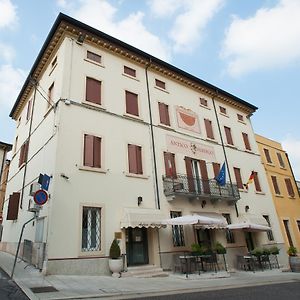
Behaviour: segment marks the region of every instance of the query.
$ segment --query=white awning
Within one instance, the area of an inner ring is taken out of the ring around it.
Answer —
[[[239,217],[237,223],[234,223],[227,226],[228,229],[233,230],[255,231],[267,231],[271,230],[265,218],[262,216],[250,214],[245,214],[240,216]]]
[[[162,221],[165,217],[160,210],[155,209],[131,208],[124,208],[123,216],[121,222],[121,228],[126,228],[130,227],[134,228],[137,227],[142,228],[140,227],[150,228],[148,227],[155,228],[160,228],[165,226],[162,223]]]
[[[198,226],[202,228],[226,228],[227,224],[226,220],[222,215],[215,213],[198,213],[200,214],[187,215],[180,217],[179,217],[163,220],[162,223],[168,225],[187,225],[189,224]]]

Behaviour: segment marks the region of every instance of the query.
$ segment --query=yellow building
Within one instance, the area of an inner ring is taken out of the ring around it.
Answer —
[[[256,135],[256,139],[267,176],[269,184],[279,221],[283,236],[285,241],[286,249],[290,246],[295,246],[299,253],[300,249],[300,195],[289,161],[287,153],[282,149],[282,145],[275,141],[271,140],[259,135]]]

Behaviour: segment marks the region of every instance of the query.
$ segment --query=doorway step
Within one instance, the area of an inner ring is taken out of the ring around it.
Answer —
[[[154,265],[143,265],[141,266],[128,267],[127,269],[127,272],[122,272],[121,277],[131,277],[142,278],[161,277],[167,277],[168,275],[168,273],[164,272],[163,269]]]

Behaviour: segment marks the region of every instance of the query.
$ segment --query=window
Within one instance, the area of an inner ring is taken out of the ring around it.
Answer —
[[[165,82],[161,81],[162,80],[155,79],[155,85],[160,88],[165,89],[166,87],[166,86]]]
[[[207,138],[214,139],[213,129],[212,125],[212,121],[207,119],[204,119],[205,125],[206,130]]]
[[[275,176],[271,176],[271,179],[272,181],[275,194],[279,195],[281,194],[280,191],[277,181],[277,177]]]
[[[18,142],[18,136],[17,135],[15,139],[14,150],[14,154],[17,150]]]
[[[23,165],[27,160],[28,152],[29,143],[27,140],[21,147],[20,152],[19,163],[19,167]]]
[[[31,112],[32,100],[29,100],[27,106],[26,120],[28,121],[29,120],[31,116]]]
[[[101,168],[101,138],[99,137],[94,136],[86,134],[84,136],[84,158],[83,165],[85,166],[97,168]]]
[[[240,170],[240,168],[238,168],[234,167],[234,172],[236,180],[237,186],[239,189],[243,189],[244,187],[242,181]]]
[[[244,116],[240,114],[237,114],[238,121],[244,122]]]
[[[257,172],[253,172],[254,178],[254,180],[255,188],[257,192],[261,192],[262,191],[261,188],[259,181],[258,174]]]
[[[267,236],[269,241],[273,241],[274,239],[274,238],[272,230],[268,230],[270,231],[267,231]],[[269,227],[271,227],[271,225],[270,220],[268,215],[263,215],[263,216],[267,222]]]
[[[175,154],[168,152],[164,152],[164,156],[165,170],[166,177],[175,178],[177,177],[175,161]]]
[[[124,66],[124,73],[130,76],[135,77],[136,77],[136,70],[126,66]]]
[[[103,58],[99,55],[89,51],[87,51],[87,59],[91,60],[100,64],[101,64],[101,59]]]
[[[295,221],[297,222],[297,224],[299,232],[300,232],[300,221],[299,220]]]
[[[293,188],[292,183],[290,179],[291,178],[285,178],[285,182],[289,196],[291,197],[295,197],[295,194]]]
[[[139,116],[138,107],[138,95],[128,91],[125,91],[126,103],[126,113],[137,116]]]
[[[19,202],[20,197],[20,193],[13,193],[13,194],[9,196],[9,201],[8,205],[7,218],[5,219],[10,220],[15,220],[18,218]]]
[[[101,208],[89,207],[83,207],[82,214],[82,243],[81,250],[85,252],[88,251],[100,251],[101,249]]]
[[[169,111],[169,106],[163,103],[158,102],[160,103],[158,103],[159,107],[160,123],[165,125],[170,126]]]
[[[54,83],[52,83],[48,90],[48,103],[47,108],[48,108],[50,107],[52,102],[53,102],[54,90]]]
[[[289,246],[294,246],[292,238],[290,233],[289,226],[289,221],[287,220],[283,220],[285,230],[289,244]]]
[[[214,177],[215,178],[219,175],[220,169],[220,164],[218,163],[213,162],[212,165],[213,165]]]
[[[219,106],[220,112],[221,113],[226,115],[227,113],[226,108],[225,108],[221,106]]]
[[[268,163],[272,163],[272,161],[270,155],[269,150],[264,148],[264,150],[263,148],[266,159]]]
[[[251,147],[249,141],[248,134],[244,133],[242,133],[243,138],[245,146],[245,149],[251,151]]]
[[[282,154],[277,152],[277,156],[279,163],[279,164],[281,168],[285,168],[285,165],[283,159],[281,155]]]
[[[86,101],[89,102],[96,104],[101,105],[101,82],[92,78],[88,77],[86,79]]]
[[[142,165],[142,149],[141,147],[136,145],[128,144],[128,153],[129,169],[129,173],[136,174],[143,174]]]
[[[228,229],[227,228],[225,232],[226,236],[226,239],[227,243],[235,243],[235,239],[234,236],[233,231],[232,231]],[[230,214],[222,214],[223,216],[226,220],[228,224],[231,224],[231,221]]]
[[[200,105],[207,107],[208,107],[208,101],[206,99],[202,98],[200,98]]]
[[[181,225],[173,225],[172,227],[173,245],[175,247],[185,246],[184,235],[183,226]],[[182,213],[178,211],[171,211],[170,214],[171,218],[181,217],[182,215]]]
[[[226,138],[227,140],[227,144],[232,145],[233,145],[233,141],[231,133],[231,129],[228,127],[224,126]]]
[[[51,63],[51,68],[54,68],[57,63],[57,57],[55,57]]]

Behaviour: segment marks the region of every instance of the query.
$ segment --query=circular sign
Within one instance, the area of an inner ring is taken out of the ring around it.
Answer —
[[[41,190],[36,191],[34,195],[34,200],[37,205],[42,205],[46,203],[48,199],[48,195],[46,191],[39,189]]]

